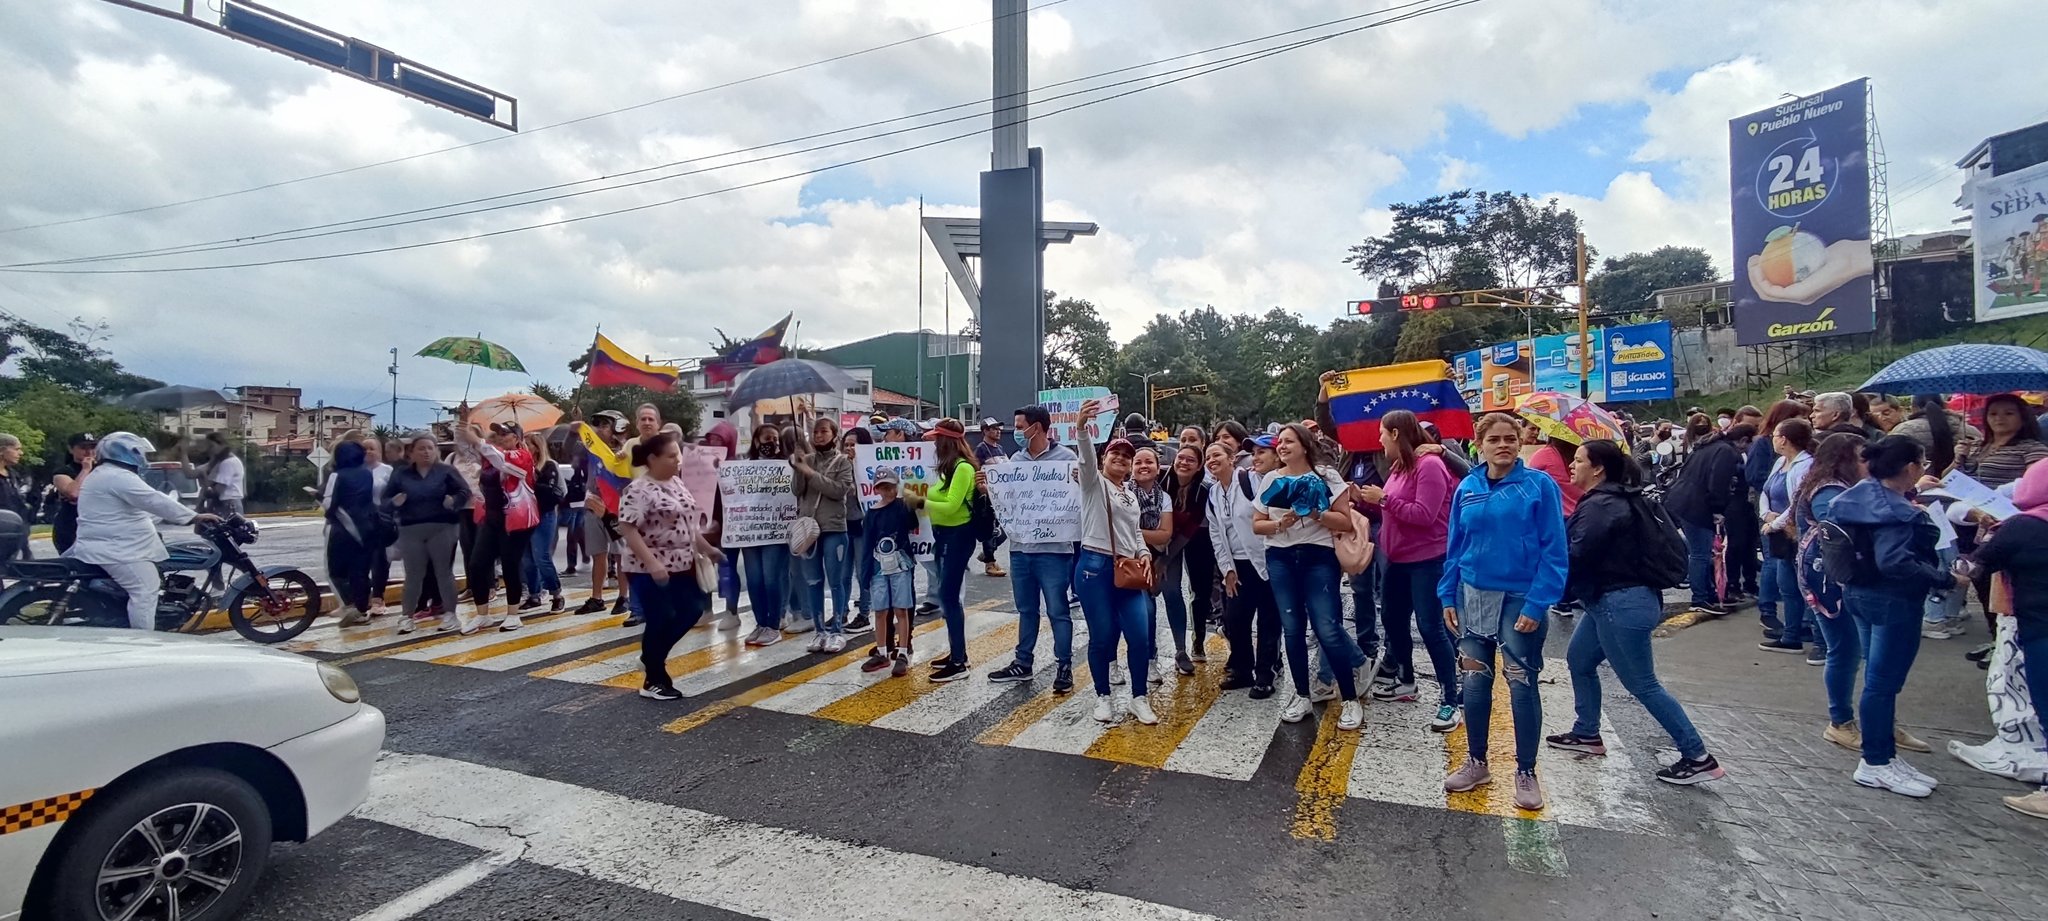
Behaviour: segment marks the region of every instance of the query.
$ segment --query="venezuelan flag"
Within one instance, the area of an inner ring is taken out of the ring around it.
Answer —
[[[657,391],[670,391],[676,386],[679,376],[678,369],[652,365],[635,358],[600,334],[596,339],[586,377],[586,382],[593,386],[636,386]]]
[[[577,423],[576,428],[586,450],[585,457],[587,488],[596,490],[610,512],[617,514],[623,490],[634,480],[630,458],[614,452],[588,424]]]
[[[1336,439],[1345,449],[1357,451],[1380,451],[1380,419],[1393,410],[1409,410],[1424,422],[1434,423],[1442,437],[1470,439],[1474,433],[1474,421],[1445,361],[1427,360],[1340,372],[1330,385],[1329,411],[1338,428]]]

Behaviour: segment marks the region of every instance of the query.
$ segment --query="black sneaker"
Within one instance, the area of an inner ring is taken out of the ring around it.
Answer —
[[[1657,771],[1655,775],[1658,780],[1677,785],[1691,785],[1725,777],[1725,772],[1710,754],[1698,760],[1686,759],[1682,758],[1673,764]]]
[[[682,696],[674,687],[646,685],[639,692],[643,698],[665,701],[681,700]]]
[[[523,611],[535,610],[541,607],[543,603],[537,596],[529,596],[519,604],[518,610]]]
[[[1175,654],[1175,669],[1180,675],[1187,676],[1191,676],[1195,674],[1195,668],[1189,657],[1184,652]]]
[[[879,646],[873,649],[861,668],[864,673],[871,673],[890,668],[891,660]]]
[[[1230,691],[1253,687],[1254,683],[1249,679],[1233,674],[1226,674],[1219,686],[1221,691]]]
[[[592,596],[577,608],[574,613],[580,615],[589,615],[603,612],[608,605],[604,598]]]
[[[627,628],[641,626],[645,621],[638,613],[629,615],[622,625]],[[620,612],[614,610],[615,615]]]
[[[615,601],[611,608],[611,615],[616,616],[628,613],[628,608],[625,597],[622,597]]]
[[[967,665],[948,662],[946,666],[934,671],[928,676],[930,681],[937,683],[943,683],[963,679],[969,675]]]
[[[1988,663],[1992,653],[1995,648],[1995,644],[1983,644],[1969,652],[1964,657],[1970,661],[1980,663]]]
[[[1827,657],[1825,648],[1817,645],[1808,648],[1805,658],[1806,664],[1817,667],[1825,666]]]
[[[936,671],[950,666],[951,662],[949,654],[948,656],[941,656],[930,661],[928,664],[929,670]]]
[[[1058,667],[1052,689],[1055,694],[1065,694],[1071,692],[1074,686],[1074,681],[1071,666],[1062,665]]]
[[[560,613],[564,611],[566,604],[565,599],[560,595],[553,595],[549,607],[550,613]]]
[[[929,615],[939,612],[939,607],[935,602],[926,601],[919,604],[914,612],[919,615]]]
[[[1545,741],[1550,747],[1579,753],[1604,756],[1606,752],[1602,738],[1597,735],[1586,736],[1568,732],[1545,737]]]
[[[846,626],[847,631],[852,632],[866,631],[872,628],[872,623],[868,614],[864,612],[857,614]]]
[[[993,672],[988,676],[990,681],[994,683],[1011,683],[1029,681],[1032,677],[1033,669],[1018,662],[1014,662],[1008,666]]]
[[[1780,639],[1765,642],[1758,644],[1759,650],[1790,654],[1802,654],[1805,650],[1805,645]]]
[[[1783,624],[1779,616],[1773,613],[1760,614],[1760,624],[1767,637],[1774,638],[1783,632]]]
[[[1275,690],[1272,685],[1255,685],[1249,692],[1250,699],[1259,700],[1263,700],[1268,699],[1274,696]]]

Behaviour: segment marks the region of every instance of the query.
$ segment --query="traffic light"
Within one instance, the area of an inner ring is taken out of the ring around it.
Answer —
[[[1347,301],[1347,312],[1361,316],[1389,313],[1401,310],[1418,310],[1427,311],[1445,308],[1465,306],[1467,302],[1467,292],[1453,293],[1419,293],[1378,299]]]

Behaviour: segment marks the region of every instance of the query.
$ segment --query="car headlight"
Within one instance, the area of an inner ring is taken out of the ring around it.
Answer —
[[[360,689],[352,677],[342,668],[326,662],[320,662],[315,665],[319,675],[327,691],[338,700],[345,703],[356,703],[361,701]]]

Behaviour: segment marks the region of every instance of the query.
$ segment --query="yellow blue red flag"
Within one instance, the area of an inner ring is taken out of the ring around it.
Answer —
[[[1442,437],[1470,439],[1474,432],[1473,418],[1451,375],[1449,364],[1441,360],[1426,360],[1339,372],[1329,385],[1329,410],[1338,430],[1335,436],[1341,447],[1356,451],[1380,451],[1380,420],[1389,412],[1408,409],[1422,421],[1434,424]]]
[[[633,357],[600,333],[596,338],[585,380],[592,386],[636,386],[656,391],[669,392],[676,386],[680,372],[675,368],[654,365]]]
[[[578,423],[576,429],[585,448],[586,487],[596,491],[609,511],[614,514],[618,512],[620,499],[625,488],[632,482],[634,474],[630,459],[614,451],[589,425]]]

